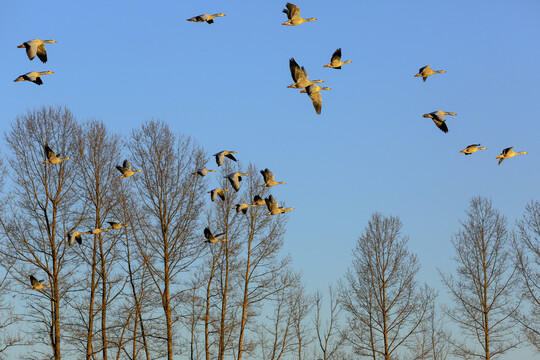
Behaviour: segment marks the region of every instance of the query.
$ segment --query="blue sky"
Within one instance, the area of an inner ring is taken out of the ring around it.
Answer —
[[[207,1],[199,2],[162,1],[24,2],[0,2],[1,91],[0,130],[5,131],[15,116],[37,105],[67,105],[80,120],[98,118],[126,137],[131,129],[152,118],[168,121],[175,131],[194,137],[211,155],[223,149],[236,150],[240,161],[270,168],[286,185],[274,189],[275,197],[296,209],[289,217],[285,249],[292,255],[296,268],[302,270],[309,289],[323,288],[341,277],[350,263],[353,246],[373,211],[401,216],[411,251],[416,252],[423,266],[421,278],[442,291],[436,269],[452,270],[450,235],[455,232],[472,195],[488,196],[513,225],[529,200],[539,198],[540,125],[534,110],[539,98],[539,1],[381,1],[377,2],[343,1],[331,6],[325,1],[298,1],[303,17],[315,17],[319,20],[294,27],[280,26],[287,18],[281,11],[286,1]],[[308,96],[285,86],[292,83],[287,62],[292,57],[308,70],[311,79],[323,79],[333,90],[323,93],[322,115],[316,115]],[[58,40],[47,46],[49,63],[29,62],[19,44],[33,38]],[[437,110],[457,112],[458,116],[446,119],[450,133],[444,134],[422,115]],[[30,71],[53,70],[55,74],[43,77],[44,85],[12,82],[17,76]],[[341,70],[323,68],[336,48],[342,47],[343,60],[353,60]],[[431,76],[425,84],[413,75],[427,63],[448,73]],[[497,165],[496,156],[509,145],[528,153]],[[191,16],[221,12],[227,15],[211,24],[186,22]],[[480,143],[489,149],[467,157],[457,152],[472,143]],[[26,15],[28,6],[34,6],[35,17]]]

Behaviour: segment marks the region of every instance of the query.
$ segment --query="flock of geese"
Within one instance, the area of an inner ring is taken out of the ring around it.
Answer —
[[[251,204],[240,203],[235,205],[232,209],[236,209],[237,213],[241,212],[245,215],[250,207],[266,205],[268,210],[267,216],[281,214],[293,210],[293,207],[280,207],[276,199],[271,195],[264,199],[259,195],[255,195]],[[119,230],[130,225],[113,221],[108,221],[109,227],[92,229],[84,232],[81,232],[74,229],[67,234],[67,240],[69,247],[76,242],[82,246],[82,235],[94,235],[113,230]],[[70,159],[70,157],[63,157],[53,151],[46,142],[43,148],[46,160],[41,164],[52,165],[56,165],[62,162]],[[134,170],[127,158],[121,166],[117,164],[116,168],[121,174],[120,178],[128,178],[143,170],[141,169]],[[261,187],[271,187],[281,184],[286,184],[282,181],[276,181],[273,173],[267,168],[260,171],[264,181]],[[228,180],[235,191],[239,191],[242,176],[250,176],[246,173],[233,172],[225,176]],[[238,152],[223,150],[213,155],[218,166],[221,166],[226,158],[237,161],[233,154]],[[227,240],[224,233],[213,235],[209,227],[204,228],[204,235],[208,243],[214,243]],[[51,285],[44,285],[44,280],[37,280],[33,275],[29,275],[32,290],[41,290]],[[217,188],[207,192],[211,194],[212,203],[219,196],[221,200],[225,200],[225,192],[230,190]],[[192,175],[203,177],[212,172],[217,171],[204,168],[194,171]]]
[[[296,62],[294,58],[290,58],[289,63],[290,72],[294,83],[287,88],[301,89],[300,93],[306,93],[309,97],[317,114],[321,114],[322,102],[321,90],[331,90],[331,87],[323,87],[316,84],[324,82],[323,80],[310,80],[307,70]],[[267,205],[268,215],[276,215],[291,211],[292,207],[286,208],[280,207],[276,199],[271,195],[264,199],[256,194],[251,204],[240,203],[235,205],[236,212],[241,212],[245,215],[250,207]],[[46,43],[56,43],[56,40],[48,40],[32,39],[16,47],[26,49],[27,56],[31,61],[37,56],[43,64],[47,62]],[[315,18],[302,18],[300,14],[300,7],[288,2],[282,12],[287,15],[287,21],[281,25],[295,26],[318,20]],[[73,230],[67,236],[68,245],[72,245],[75,242],[82,244],[82,235],[97,234],[110,230],[118,230],[129,225],[115,222],[108,222],[110,226],[102,229],[95,229],[83,232]],[[437,127],[444,133],[448,133],[445,115],[456,116],[456,113],[439,110],[423,115],[424,118],[431,118]],[[39,85],[44,84],[40,76],[53,74],[53,71],[31,71],[16,78],[13,82],[29,81]],[[46,160],[42,164],[54,165],[70,159],[69,157],[60,157],[45,143],[44,148]],[[338,48],[331,57],[330,62],[322,67],[341,69],[344,64],[351,63],[351,60],[341,61],[341,48]],[[216,18],[227,16],[221,12],[216,14],[204,14],[187,19],[187,21],[212,24]],[[141,171],[141,169],[134,170],[128,160],[124,160],[122,166],[115,166],[122,174],[119,178],[128,178]],[[429,76],[445,73],[445,70],[432,70],[430,64],[420,68],[415,77],[421,77],[424,83]],[[269,187],[286,183],[275,181],[273,173],[267,168],[260,171],[264,181],[263,187]],[[234,172],[226,176],[234,190],[238,191],[243,176],[250,176],[246,173]],[[221,166],[226,158],[237,161],[233,155],[237,152],[224,150],[214,154],[217,165]],[[214,243],[227,240],[223,233],[214,235],[207,226],[204,230],[204,235],[208,243]],[[511,158],[517,155],[528,154],[524,151],[518,152],[513,151],[513,146],[503,150],[501,154],[497,157],[499,166],[503,160]],[[215,201],[217,197],[223,200],[228,189],[217,188],[209,191],[211,200]],[[487,149],[479,144],[472,144],[459,152],[466,155],[470,155],[480,150]],[[39,281],[30,274],[31,287],[35,290],[40,290],[51,285],[44,285],[43,280]],[[210,173],[216,171],[203,168],[192,173],[195,175],[203,177]]]
[[[236,209],[236,213],[242,212],[245,215],[250,207],[262,206],[266,205],[268,210],[267,216],[281,214],[289,212],[295,208],[291,207],[280,207],[276,199],[271,195],[264,199],[259,195],[255,195],[251,204],[241,203],[236,204],[232,209]],[[276,181],[273,173],[268,168],[259,171],[263,177],[264,183],[260,186],[265,187],[272,187],[281,184],[285,184],[285,181]],[[241,182],[243,176],[249,176],[248,173],[233,172],[225,176],[235,191],[239,191]],[[213,234],[209,227],[204,228],[204,235],[208,243],[216,243],[222,241],[226,241],[225,233]],[[213,155],[219,168],[222,165],[226,157],[233,161],[237,161],[233,154],[238,152],[232,151],[223,150]],[[219,197],[223,202],[226,198],[226,193],[229,189],[216,188],[209,191],[211,201],[214,202]],[[216,170],[209,170],[204,167],[193,172],[192,175],[203,177],[212,172],[216,172]],[[198,17],[204,17],[203,14]]]

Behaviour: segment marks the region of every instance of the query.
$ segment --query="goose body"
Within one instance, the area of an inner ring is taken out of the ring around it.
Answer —
[[[123,162],[122,166],[116,166],[116,168],[123,174],[118,178],[127,178],[132,176],[137,173],[142,171],[141,169],[135,170],[133,170],[131,165],[129,161],[127,159]]]
[[[442,131],[448,134],[448,130],[444,116],[449,115],[455,116],[458,114],[451,112],[447,112],[439,110],[422,116],[425,118],[431,118],[437,127]]]
[[[225,192],[229,191],[227,190],[229,189],[223,189],[217,188],[207,192],[211,194],[211,201],[214,201],[218,195],[224,202],[225,198]]]
[[[198,22],[205,22],[209,24],[215,23],[213,19],[217,17],[222,17],[226,16],[226,15],[222,13],[217,13],[219,14],[214,14],[212,15],[208,14],[204,14],[187,19],[187,21]]]
[[[208,170],[205,168],[198,170],[192,173],[193,175],[197,175],[203,177],[207,175],[208,173],[212,172],[216,172],[216,170]]]
[[[242,176],[249,176],[249,174],[245,173],[233,172],[235,173],[231,173],[224,177],[228,179],[235,191],[239,191],[240,185],[240,181],[242,180]]]
[[[47,43],[56,43],[56,40],[46,40],[35,39],[24,42],[16,48],[25,48],[27,55],[30,60],[32,60],[35,58],[36,54],[40,60],[44,63],[48,62],[47,61],[47,55],[46,50],[44,44]]]
[[[235,151],[230,151],[224,150],[214,154],[216,161],[217,165],[220,166],[223,164],[224,158],[225,157],[226,157],[234,161],[237,161],[235,157],[232,154],[238,153]]]
[[[331,90],[331,88],[329,87],[319,87],[318,85],[314,84],[310,85],[303,90],[299,91],[302,93],[307,93],[309,97],[312,101],[313,106],[316,111],[317,114],[321,114],[322,106],[322,97],[320,93],[320,90]]]
[[[109,226],[110,225],[108,229],[118,230],[124,228],[122,227],[126,227],[130,226],[128,224],[124,224],[116,222],[108,222]]]
[[[45,144],[44,147],[45,157],[46,155],[47,160],[42,162],[44,164],[52,165],[57,164],[63,161],[71,159],[69,157],[65,157],[63,158],[56,155],[54,151],[52,151],[48,144]]]
[[[332,55],[330,63],[323,66],[324,67],[328,67],[336,69],[341,69],[341,66],[348,63],[349,63],[353,62],[349,60],[343,62],[342,60],[341,62],[341,48],[338,48]]]
[[[284,12],[287,16],[288,20],[281,25],[285,25],[296,26],[306,22],[318,20],[315,18],[311,18],[305,19],[300,16],[300,11],[299,7],[293,4],[289,3],[286,4],[286,9],[283,9],[283,14]]]
[[[513,151],[513,146],[505,149],[504,149],[500,155],[495,158],[498,159],[499,159],[498,165],[500,165],[504,159],[508,159],[513,157],[517,155],[527,154],[528,153],[524,151],[522,152],[517,152]]]
[[[208,226],[204,230],[204,235],[207,240],[207,243],[216,243],[220,241],[225,241],[228,239],[221,237],[226,234],[222,233],[214,235],[213,235]]]
[[[480,144],[473,144],[468,146],[463,150],[462,150],[458,152],[463,153],[466,155],[470,155],[480,150],[485,150],[488,148],[484,147],[480,147]]]
[[[29,276],[31,284],[31,288],[34,290],[40,290],[45,288],[46,287],[50,287],[50,285],[45,285],[43,284],[44,280],[38,280],[32,275]]]
[[[106,232],[110,229],[110,227],[108,228],[98,228],[91,230],[88,231],[89,234],[91,234],[95,235],[100,234]]]
[[[436,74],[440,73],[444,73],[447,71],[441,70],[433,71],[430,66],[431,65],[427,65],[419,69],[419,70],[418,74],[414,75],[414,77],[422,77],[424,82],[426,81],[427,77]]]
[[[282,207],[279,207],[277,200],[271,195],[269,197],[265,199],[265,202],[267,206],[268,211],[270,211],[266,214],[267,216],[271,215],[275,215],[290,211],[294,209],[293,207],[286,208]]]
[[[247,209],[248,211],[249,207],[256,206],[252,204],[238,203],[240,204],[236,204],[232,209],[236,209],[236,211],[237,213],[241,211],[242,211],[243,214],[247,214]]]
[[[39,72],[34,71],[21,75],[13,81],[16,82],[25,81],[29,81],[34,83],[38,85],[42,85],[43,83],[41,79],[42,74],[43,75],[47,75],[55,73],[51,71],[47,71]]]
[[[284,182],[276,182],[274,179],[274,174],[267,168],[263,170],[260,170],[261,175],[262,175],[265,182],[262,186],[265,187],[272,187],[279,184],[287,184]]]
[[[294,82],[293,84],[288,86],[288,88],[305,88],[316,83],[321,83],[325,81],[321,80],[316,80],[310,81],[307,71],[304,67],[300,67],[297,63],[294,58],[290,58],[289,63],[292,78]]]

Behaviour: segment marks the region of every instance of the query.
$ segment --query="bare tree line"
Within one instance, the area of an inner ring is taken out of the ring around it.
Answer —
[[[193,139],[176,134],[162,121],[148,121],[124,138],[110,131],[101,120],[79,121],[64,107],[42,107],[18,116],[5,134],[6,152],[2,166],[3,199],[0,205],[0,357],[19,351],[28,359],[84,358],[89,359],[307,359],[337,360],[342,359],[494,359],[516,347],[528,344],[540,352],[540,204],[532,200],[513,230],[487,198],[473,198],[458,231],[451,238],[455,251],[456,272],[440,273],[448,300],[443,302],[433,289],[417,280],[420,266],[417,256],[409,251],[400,218],[374,213],[353,248],[353,262],[341,282],[310,295],[303,286],[301,275],[293,271],[291,258],[282,254],[287,215],[266,216],[266,206],[250,206],[246,214],[235,210],[235,204],[251,204],[255,196],[267,197],[271,190],[261,186],[257,165],[227,162],[208,178],[191,174],[206,165],[210,157]],[[143,171],[129,178],[121,179],[115,167],[126,158]],[[43,145],[70,159],[54,165],[43,164]],[[228,191],[225,200],[211,202],[207,193],[212,183]],[[235,171],[247,173],[237,193],[224,176]],[[207,244],[202,229],[207,226],[227,240]],[[29,274],[43,281],[44,289],[31,289]],[[87,234],[70,246],[69,236],[74,230]],[[128,225],[115,230],[108,222]]]

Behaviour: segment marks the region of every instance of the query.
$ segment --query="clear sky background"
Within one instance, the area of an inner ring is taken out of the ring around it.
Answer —
[[[534,0],[497,1],[356,1],[296,1],[303,17],[319,19],[296,27],[280,26],[287,18],[281,11],[287,1],[117,1],[0,1],[0,130],[6,131],[16,115],[40,105],[65,105],[81,120],[96,118],[127,138],[131,129],[152,118],[166,120],[174,131],[194,137],[210,155],[224,149],[238,151],[238,160],[270,168],[285,185],[274,188],[276,199],[296,208],[289,216],[284,250],[292,255],[295,267],[302,271],[309,290],[322,289],[341,278],[351,261],[351,250],[373,211],[401,216],[411,251],[417,253],[423,268],[419,278],[440,290],[443,302],[447,298],[436,270],[453,270],[451,236],[457,229],[472,196],[488,196],[513,226],[528,201],[539,198],[540,160],[540,125],[536,111],[540,97],[539,2]],[[286,86],[292,83],[288,63],[291,57],[308,70],[311,79],[323,79],[333,90],[324,92],[322,114],[317,116],[309,98]],[[24,50],[15,47],[33,38],[57,40],[57,44],[47,44],[49,62],[28,61]],[[459,116],[446,118],[450,132],[446,135],[421,115],[437,110],[456,112]],[[16,77],[27,72],[52,70],[56,73],[43,77],[42,87],[28,82],[12,83]],[[342,48],[343,60],[353,60],[341,70],[323,68],[338,47]],[[496,156],[509,145],[530,154],[516,157],[497,166]],[[214,24],[186,22],[192,15],[225,12]],[[448,72],[429,77],[426,83],[414,76],[426,64]],[[489,149],[466,157],[458,151],[475,142]],[[520,359],[533,359],[527,350]],[[212,158],[209,168],[216,168]]]

